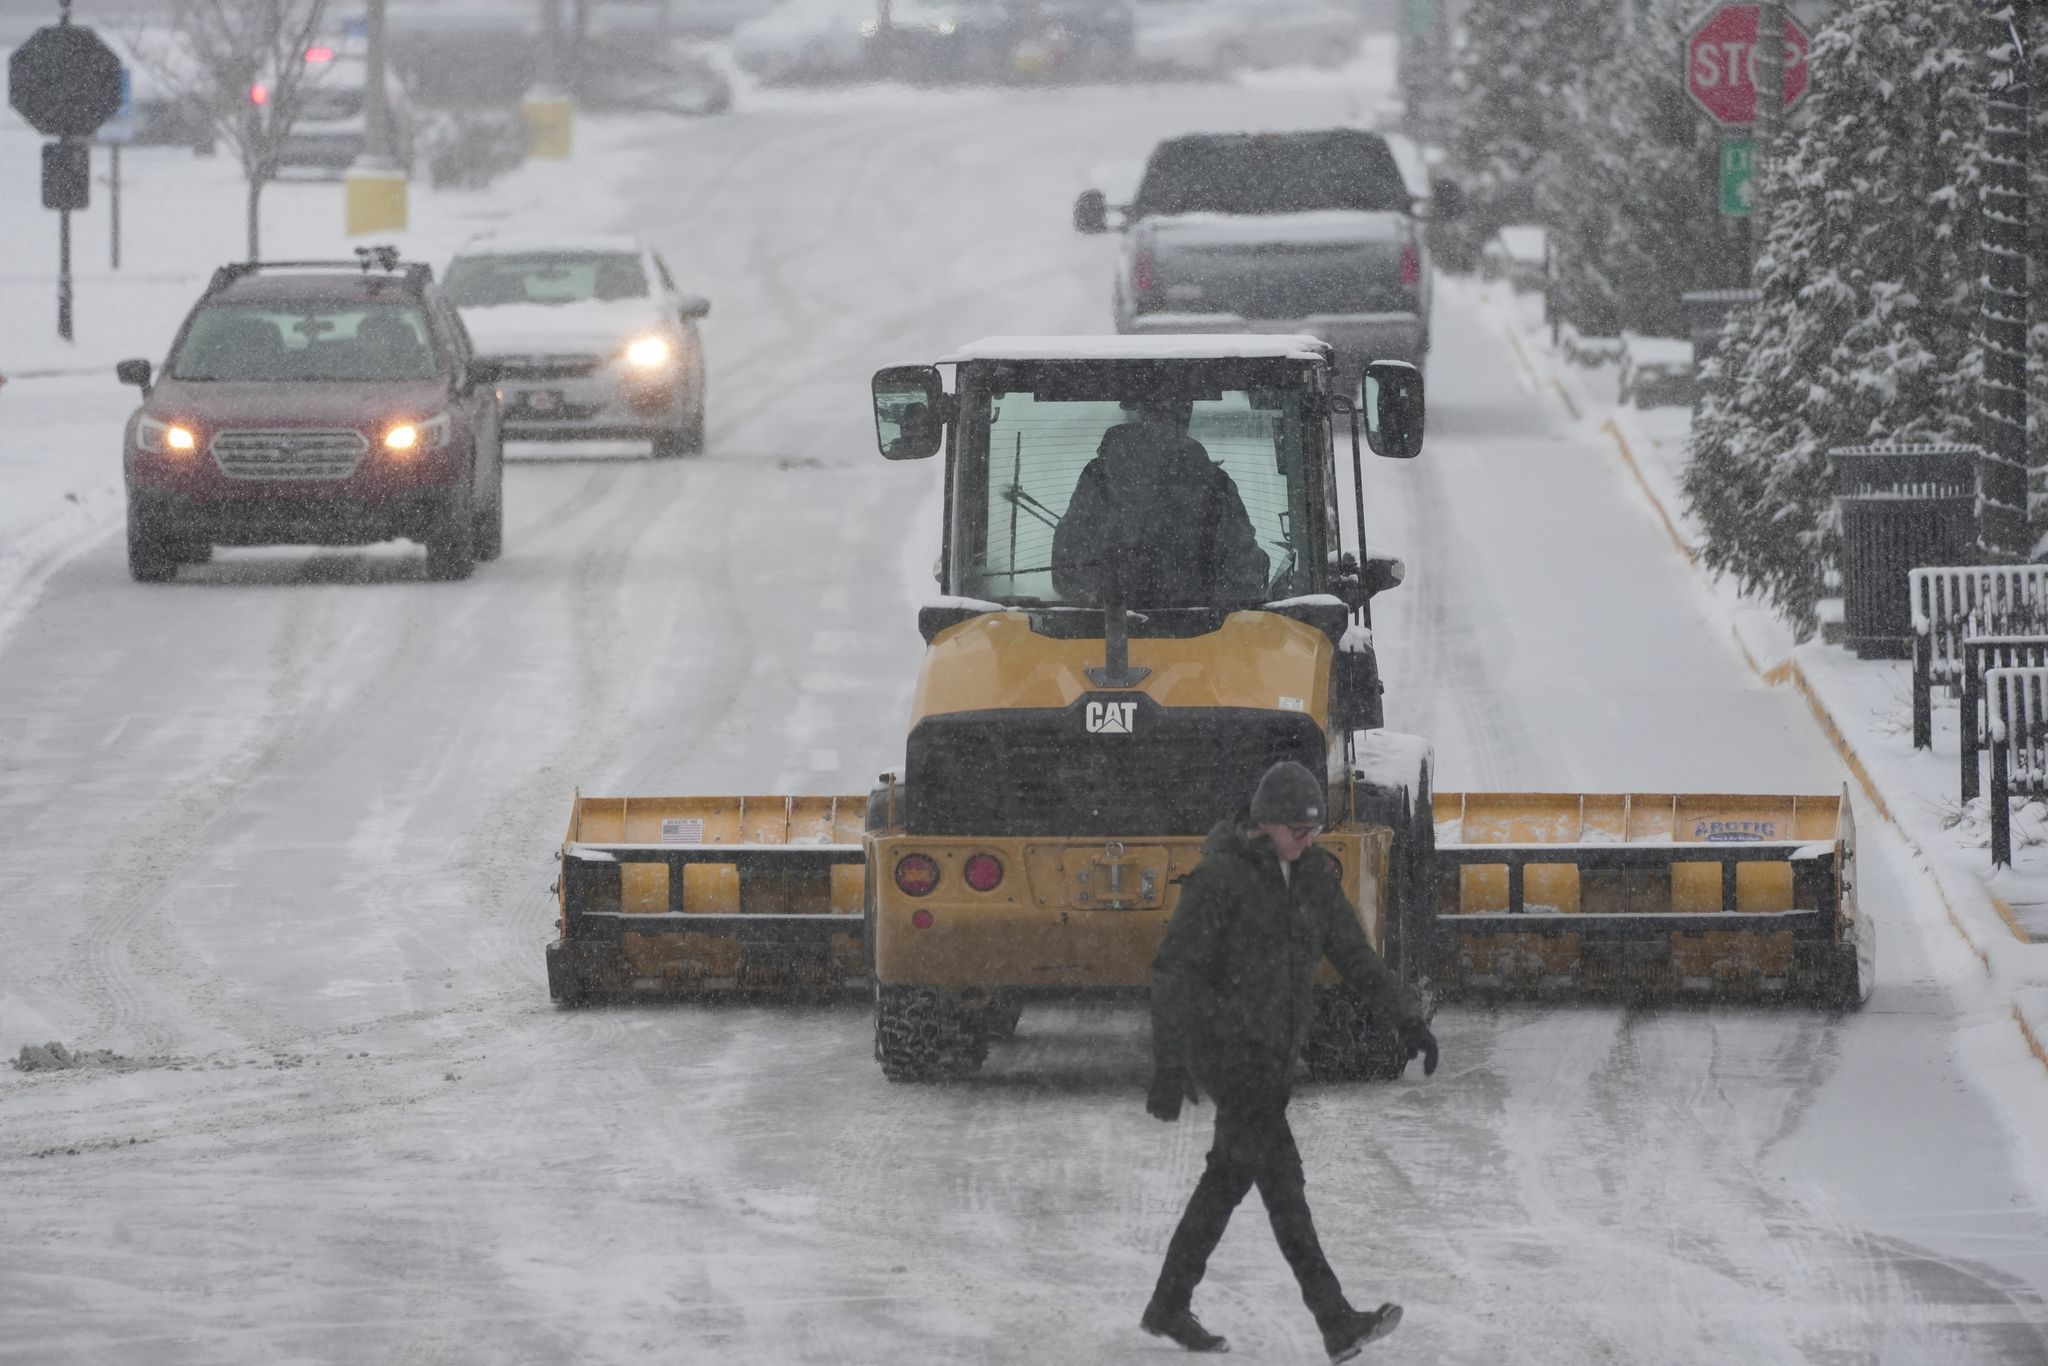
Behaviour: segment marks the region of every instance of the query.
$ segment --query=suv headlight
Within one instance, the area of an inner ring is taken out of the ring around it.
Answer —
[[[668,338],[659,334],[649,334],[632,339],[624,348],[623,355],[629,366],[639,370],[654,370],[666,368],[674,358],[675,348]]]
[[[153,454],[177,456],[189,455],[198,448],[196,433],[188,426],[156,420],[145,415],[139,419],[135,436],[137,449]]]
[[[453,417],[445,412],[417,422],[399,421],[386,428],[381,443],[386,451],[401,454],[442,449],[453,435]]]

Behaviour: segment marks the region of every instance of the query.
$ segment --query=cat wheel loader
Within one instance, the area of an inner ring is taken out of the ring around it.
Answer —
[[[934,1080],[974,1070],[1034,1001],[1143,995],[1154,951],[1208,829],[1243,804],[1268,765],[1290,758],[1328,775],[1331,815],[1325,838],[1372,943],[1429,1000],[1458,995],[1771,1000],[1785,997],[1853,1007],[1870,989],[1870,936],[1854,905],[1854,835],[1846,796],[1436,793],[1429,743],[1385,730],[1370,606],[1405,577],[1400,560],[1367,549],[1360,440],[1388,459],[1417,456],[1425,427],[1422,377],[1411,365],[1380,361],[1342,393],[1325,343],[1304,336],[991,337],[930,366],[888,368],[873,378],[877,442],[888,459],[946,458],[941,596],[919,611],[927,650],[914,692],[904,762],[865,797],[578,798],[561,856],[561,939],[548,950],[551,990],[563,1002],[639,993],[801,988],[872,993],[876,1059],[892,1080]],[[1325,965],[1306,1066],[1321,1077],[1396,1077],[1406,1054]],[[1353,536],[1341,528],[1337,436],[1350,433]]]

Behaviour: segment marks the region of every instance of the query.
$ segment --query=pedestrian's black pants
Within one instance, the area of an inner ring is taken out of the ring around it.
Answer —
[[[1215,1135],[1204,1172],[1171,1239],[1152,1303],[1170,1310],[1187,1308],[1235,1209],[1251,1188],[1258,1187],[1279,1247],[1301,1287],[1303,1300],[1321,1327],[1331,1324],[1350,1308],[1320,1246],[1306,1198],[1303,1165],[1285,1113],[1290,1094],[1283,1083],[1228,1088],[1228,1094],[1216,1096]]]

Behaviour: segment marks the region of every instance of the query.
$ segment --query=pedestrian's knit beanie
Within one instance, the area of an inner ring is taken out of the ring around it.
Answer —
[[[1282,761],[1273,765],[1259,781],[1251,802],[1250,815],[1254,824],[1292,825],[1323,824],[1325,816],[1326,794],[1324,782],[1301,764],[1291,761]]]

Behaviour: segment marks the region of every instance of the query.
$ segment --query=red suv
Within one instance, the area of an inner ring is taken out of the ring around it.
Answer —
[[[359,249],[360,262],[249,263],[221,267],[178,333],[159,379],[146,360],[126,360],[116,368],[121,381],[141,387],[145,401],[128,424],[124,449],[130,572],[138,581],[168,581],[182,564],[205,562],[215,545],[358,545],[402,537],[425,544],[430,577],[460,580],[501,549],[503,509],[496,366],[473,356],[467,335],[424,264],[401,263],[389,249]]]

